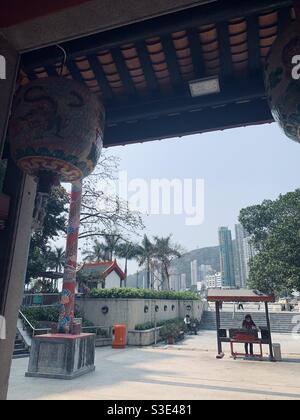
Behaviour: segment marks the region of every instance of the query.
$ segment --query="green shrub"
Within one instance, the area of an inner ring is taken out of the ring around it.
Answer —
[[[176,320],[172,320],[168,322],[165,323],[162,327],[160,331],[160,336],[163,340],[167,340],[170,336],[176,340],[182,338],[182,335],[185,329],[185,326],[183,320],[178,319]]]
[[[51,323],[57,323],[59,319],[59,305],[53,305],[55,306],[35,307],[22,307],[21,311],[25,316],[32,326],[36,329],[50,328]],[[82,327],[92,327],[95,325],[84,318],[77,308],[75,308],[75,318],[82,318]],[[26,330],[30,335],[32,331],[28,324],[23,321],[23,325]],[[92,329],[84,332],[96,332]]]
[[[122,288],[114,288],[110,289],[94,289],[89,293],[88,297],[97,298],[110,298],[119,299],[123,298],[126,299],[130,298],[135,299],[156,299],[179,300],[198,300],[199,298],[197,294],[192,292],[184,292],[164,291],[160,291],[148,289]]]
[[[41,324],[39,323],[43,322],[47,322],[46,321],[50,323],[58,322],[59,314],[59,307],[57,306],[51,306],[47,307],[23,307],[21,310],[22,312],[34,328],[39,328]]]

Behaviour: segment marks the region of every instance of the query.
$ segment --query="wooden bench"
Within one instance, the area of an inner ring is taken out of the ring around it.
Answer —
[[[263,342],[259,339],[250,334],[248,335],[244,333],[239,333],[241,334],[238,334],[234,337],[230,339],[231,350],[231,354],[234,360],[238,357],[246,357],[246,353],[242,353],[236,352],[234,350],[234,344],[245,344],[258,345],[260,349],[260,353],[251,355],[251,357],[257,358],[258,359],[262,359],[263,357],[263,353],[262,346]]]

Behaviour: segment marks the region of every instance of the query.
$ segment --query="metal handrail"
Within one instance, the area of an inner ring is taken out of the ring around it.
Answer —
[[[112,335],[112,329],[111,327],[99,326],[84,326],[86,327],[81,327],[82,331],[87,330],[95,330],[96,333],[96,335],[98,330],[107,330],[108,334],[108,338],[110,338]]]
[[[23,321],[28,325],[32,332],[32,336],[34,337],[37,333],[41,332],[46,331],[47,333],[51,331],[51,328],[35,328],[30,322],[24,314],[20,311],[19,310],[19,314]]]

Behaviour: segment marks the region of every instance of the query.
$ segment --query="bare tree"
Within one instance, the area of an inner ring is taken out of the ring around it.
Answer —
[[[119,197],[115,191],[109,192],[104,187],[106,183],[110,183],[118,180],[116,175],[119,165],[119,159],[104,152],[100,160],[94,173],[85,180],[83,186],[80,239],[91,238],[91,239],[110,234],[113,236],[117,235],[124,236],[136,233],[144,228],[143,222],[140,213],[130,210],[128,202]]]

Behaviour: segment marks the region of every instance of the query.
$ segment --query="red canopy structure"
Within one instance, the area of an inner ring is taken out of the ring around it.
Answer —
[[[215,302],[216,312],[217,338],[218,349],[218,353],[217,358],[221,360],[224,356],[222,345],[222,343],[227,343],[231,340],[223,336],[221,326],[221,319],[220,312],[223,302],[230,303],[248,303],[264,303],[265,307],[267,326],[268,333],[266,339],[261,339],[261,344],[269,344],[270,361],[274,361],[273,346],[272,340],[272,336],[269,312],[268,303],[274,303],[275,299],[274,295],[267,295],[255,290],[240,289],[238,290],[208,290],[208,302]]]

